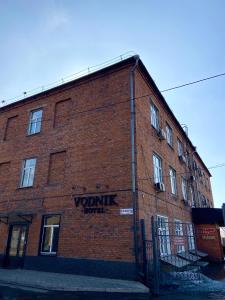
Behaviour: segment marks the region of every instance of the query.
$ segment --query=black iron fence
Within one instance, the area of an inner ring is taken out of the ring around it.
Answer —
[[[151,224],[151,232],[150,239],[146,239],[144,220],[141,224],[142,234],[142,245],[140,269],[144,279],[145,284],[149,286],[153,293],[158,294],[160,290],[174,286],[178,286],[187,282],[200,279],[201,266],[201,257],[197,249],[194,228],[193,224],[189,222],[181,222],[179,219],[169,223],[168,219],[162,216],[152,217]]]

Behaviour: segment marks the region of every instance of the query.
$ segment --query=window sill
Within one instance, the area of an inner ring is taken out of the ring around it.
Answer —
[[[28,133],[27,132],[26,137],[30,137],[34,136],[41,135],[41,131],[39,132],[30,134]]]
[[[35,187],[33,186],[20,186],[16,188],[18,189],[16,190],[26,189],[30,189]]]
[[[42,256],[52,257],[56,257],[57,255],[57,253],[50,253],[40,252],[39,255]]]

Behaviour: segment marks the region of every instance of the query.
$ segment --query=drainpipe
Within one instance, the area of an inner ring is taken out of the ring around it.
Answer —
[[[134,73],[136,68],[137,68],[140,57],[136,54],[135,59],[136,60],[134,65],[130,71],[130,107],[131,119],[130,123],[131,135],[131,168],[132,190],[132,195],[133,217],[133,228],[134,246],[135,262],[136,274],[138,277],[138,261],[139,263],[138,254],[138,237],[137,216],[137,203],[136,182],[136,161],[135,128],[135,92]]]

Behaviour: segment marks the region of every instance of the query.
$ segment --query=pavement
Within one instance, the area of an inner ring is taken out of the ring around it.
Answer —
[[[43,272],[30,270],[20,269],[0,269],[0,284],[3,284],[17,286],[21,288],[28,288],[39,289],[49,291],[79,292],[93,292],[110,293],[145,294],[149,294],[149,289],[141,283],[136,281],[132,281],[124,280],[103,278],[77,275],[58,273]]]

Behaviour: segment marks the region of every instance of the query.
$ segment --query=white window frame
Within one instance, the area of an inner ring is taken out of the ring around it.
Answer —
[[[162,256],[166,256],[171,254],[171,250],[170,239],[169,230],[168,217],[160,215],[157,215],[157,227],[158,233],[159,245],[160,255]]]
[[[171,192],[173,195],[177,195],[177,183],[176,174],[176,170],[171,167],[169,169],[170,182],[171,186]]]
[[[159,111],[155,104],[152,102],[150,103],[151,117],[151,124],[157,131],[159,128]]]
[[[28,135],[32,135],[40,132],[41,130],[42,123],[43,109],[41,108],[33,110],[30,113],[29,122],[28,131]],[[35,117],[35,113],[37,112],[41,112],[41,117]],[[32,129],[32,125],[34,125],[34,129],[35,130],[31,131]],[[38,125],[40,122],[40,127],[38,127]]]
[[[45,224],[45,218],[50,217],[55,215],[44,215],[46,216],[42,216],[44,217],[42,229],[42,236],[41,245],[41,249],[40,253],[43,255],[56,255],[57,252],[56,251],[52,251],[53,242],[54,228],[59,228],[60,226],[60,221],[59,219],[59,224],[52,225],[54,224],[49,225]],[[50,247],[50,251],[42,251],[44,240],[45,227],[46,228],[48,228],[49,227],[51,228],[50,235],[50,240],[51,242]]]
[[[184,155],[184,151],[183,144],[179,138],[177,138],[178,153],[178,156],[180,156]]]
[[[186,202],[188,199],[188,192],[187,188],[188,188],[187,180],[186,178],[182,176],[181,178],[182,182],[182,192],[183,198]]]
[[[154,179],[154,183],[163,183],[163,175],[162,160],[157,154],[153,153],[153,163]]]
[[[171,127],[167,122],[166,124],[166,136],[167,142],[172,148],[173,146],[173,131]]]
[[[35,158],[30,158],[28,159],[24,159],[22,163],[21,178],[20,183],[20,187],[32,187],[34,182],[35,172],[36,165],[37,159]],[[31,160],[34,160],[34,164],[26,166]],[[27,179],[25,183],[25,181],[26,177]],[[31,182],[30,180],[31,178]]]
[[[188,249],[191,250],[195,250],[195,239],[194,235],[193,224],[191,223],[187,223],[186,226],[187,230],[188,242]]]
[[[194,199],[195,201],[194,194],[194,190],[191,184],[189,188],[190,192],[190,201],[191,207],[195,208],[193,207],[195,207],[195,203]]]
[[[182,220],[174,219],[175,231],[175,236],[181,237],[179,236],[184,236],[183,229],[183,225],[181,221]],[[177,253],[180,253],[185,251],[185,246],[183,245],[177,245],[176,249]]]

